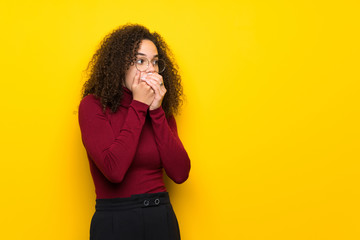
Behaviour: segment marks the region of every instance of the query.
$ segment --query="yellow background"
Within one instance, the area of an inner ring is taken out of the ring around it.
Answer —
[[[80,90],[85,80],[83,71],[102,38],[117,26],[129,22],[142,24],[162,34],[174,52],[181,70],[186,98],[181,115],[177,117],[180,136],[192,160],[190,178],[183,184],[179,185],[166,181],[184,240],[211,239],[281,240],[298,239],[360,239],[359,148],[360,123],[359,70],[359,4],[355,1],[269,1],[254,0],[242,1],[45,1],[2,1],[0,9],[1,53],[1,162],[1,239],[71,240],[88,239],[90,220],[94,210],[95,193],[84,148],[81,141],[77,118],[77,107],[80,100]]]

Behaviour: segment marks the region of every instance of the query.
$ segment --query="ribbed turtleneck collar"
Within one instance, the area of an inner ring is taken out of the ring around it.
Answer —
[[[125,107],[129,107],[129,106],[131,103],[133,98],[132,93],[127,87],[123,86],[123,99],[122,97],[121,105]]]

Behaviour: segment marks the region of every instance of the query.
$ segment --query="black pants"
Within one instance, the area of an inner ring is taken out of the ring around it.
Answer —
[[[150,193],[133,195],[128,198],[96,199],[96,210],[91,220],[90,233],[90,240],[180,240],[180,235],[178,222],[169,199],[168,192],[160,192],[156,193]]]

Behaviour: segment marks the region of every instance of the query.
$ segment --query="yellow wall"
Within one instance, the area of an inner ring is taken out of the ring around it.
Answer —
[[[0,7],[1,53],[1,160],[1,239],[71,240],[88,239],[89,225],[94,209],[95,194],[86,156],[81,141],[76,112],[84,79],[82,73],[101,39],[118,25],[130,22],[143,24],[161,33],[172,48],[182,72],[184,88],[187,98],[181,115],[177,117],[180,135],[192,161],[191,177],[182,186],[166,181],[184,240],[211,239],[281,240],[306,239],[360,239],[359,146],[360,142],[359,75],[359,1],[287,1],[283,0],[213,1],[43,1],[30,1],[8,1]]]

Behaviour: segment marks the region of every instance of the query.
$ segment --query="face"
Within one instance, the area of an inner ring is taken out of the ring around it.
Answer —
[[[140,42],[140,43],[138,51],[136,56],[137,58],[141,57],[145,57],[150,61],[156,60],[158,57],[158,53],[157,49],[155,45],[152,41],[145,39]],[[131,90],[131,86],[133,82],[137,69],[134,64],[130,66],[125,75],[125,87],[126,87]],[[148,69],[140,74],[145,74],[149,72],[153,72],[155,71],[154,67],[150,62]]]

